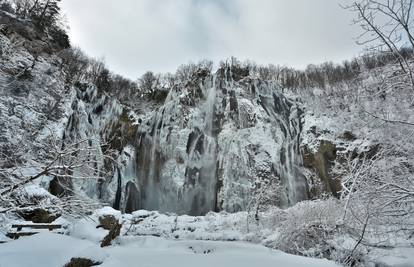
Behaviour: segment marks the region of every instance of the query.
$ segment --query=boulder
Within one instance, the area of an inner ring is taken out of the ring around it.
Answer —
[[[353,141],[357,139],[357,137],[350,131],[346,131],[342,134],[342,138],[347,141]]]
[[[87,267],[100,265],[103,263],[101,262],[96,262],[92,260],[84,258],[71,258],[70,262],[64,265],[64,267]]]
[[[60,217],[60,214],[57,214],[47,210],[41,208],[37,208],[35,209],[31,209],[19,211],[19,215],[23,218],[28,221],[32,221],[34,223],[51,223],[55,220]]]
[[[107,236],[105,236],[103,240],[101,242],[101,247],[103,247],[110,246],[112,241],[120,235],[121,227],[122,229],[122,224],[120,224],[117,220],[116,222],[112,227],[109,232]]]
[[[99,217],[99,223],[100,223],[99,227],[101,227],[106,230],[111,230],[114,225],[118,223],[118,220],[114,217],[116,216],[110,215],[103,215]]]

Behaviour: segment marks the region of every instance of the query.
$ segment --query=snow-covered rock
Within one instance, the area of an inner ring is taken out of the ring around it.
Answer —
[[[263,195],[263,203],[287,207],[307,198],[308,194],[306,180],[301,172],[301,160],[299,148],[302,112],[298,104],[284,96],[276,83],[257,80],[247,75],[238,81],[234,80],[232,74],[233,66],[220,69],[214,74],[194,78],[186,84],[177,84],[171,90],[164,104],[152,112],[137,128],[137,133],[131,144],[134,148],[127,164],[119,173],[123,189],[128,182],[132,182],[139,198],[139,208],[174,212],[182,214],[204,214],[212,210],[241,211],[255,205],[263,205],[253,195]],[[123,199],[129,199],[126,194]]]

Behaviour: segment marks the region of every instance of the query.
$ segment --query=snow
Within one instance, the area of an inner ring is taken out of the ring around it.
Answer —
[[[21,267],[26,266],[39,267],[43,266],[60,267],[69,262],[70,258],[81,255],[83,252],[88,251],[91,258],[99,250],[96,244],[90,241],[57,234],[49,233],[41,233],[36,235],[0,245],[0,267]]]
[[[70,228],[69,230],[71,234],[73,237],[85,240],[90,240],[97,243],[105,237],[108,233],[108,231],[101,228],[96,228],[95,224],[92,223],[95,221],[86,220],[88,219],[84,219],[74,223]]]
[[[99,216],[106,215],[110,215],[116,217],[114,218],[119,218],[121,214],[122,213],[118,210],[113,209],[112,207],[107,206],[105,207],[104,207],[95,211],[95,215],[99,217]]]
[[[4,244],[0,244],[0,267],[29,266],[62,266],[73,257],[82,257],[101,262],[107,267],[124,266],[178,266],[182,267],[198,265],[203,266],[272,266],[276,265],[285,266],[339,266],[327,260],[307,258],[288,254],[270,248],[276,248],[279,239],[284,232],[280,226],[289,222],[284,222],[285,211],[277,209],[259,213],[260,222],[251,217],[247,212],[231,213],[209,213],[205,216],[193,216],[142,210],[137,211],[132,214],[122,214],[108,206],[94,212],[91,216],[81,219],[70,219],[60,218],[53,223],[63,224],[66,235],[62,235],[43,231],[35,236],[23,237],[15,241],[9,240]],[[108,234],[108,230],[97,228],[100,216],[114,215],[123,225],[120,236],[112,242],[112,246],[100,249],[100,241]],[[297,214],[307,205],[302,204],[295,208]],[[296,214],[295,218],[300,222],[304,219]],[[316,206],[311,206],[312,210],[316,212]]]
[[[170,241],[159,238],[151,237],[140,237],[135,242],[112,248],[110,252],[110,258],[102,265],[103,267],[122,266],[132,266],[138,262],[143,266],[169,266],[173,267],[178,266],[182,267],[189,266],[237,266],[241,267],[248,266],[275,266],[275,264],[282,266],[338,266],[333,263],[326,260],[318,260],[285,254],[281,252],[268,249],[260,246],[236,242],[200,241]]]
[[[385,266],[402,267],[414,267],[414,248],[396,248],[388,252],[388,255],[380,257],[376,260],[381,267],[381,264]]]
[[[49,233],[42,233],[29,237],[20,239],[16,241],[0,245],[0,267],[19,267],[23,266],[40,267],[61,267],[73,257],[84,257],[99,262],[104,262],[99,266],[106,267],[131,266],[167,266],[174,267],[197,266],[201,267],[206,266],[237,266],[241,267],[262,266],[293,266],[298,267],[305,266],[310,267],[339,266],[334,263],[326,260],[314,259],[291,255],[278,251],[269,249],[261,246],[238,242],[198,241],[175,241],[152,237],[135,237],[121,238],[117,245],[101,249],[97,243],[87,240],[83,240],[73,237]]]
[[[38,186],[38,185],[33,184],[25,187],[24,189],[26,193],[29,197],[41,197],[45,198],[53,196],[48,192],[48,191],[43,188]]]

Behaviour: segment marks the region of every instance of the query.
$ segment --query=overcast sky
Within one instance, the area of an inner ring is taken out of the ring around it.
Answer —
[[[202,59],[210,59],[216,62],[234,56],[242,60],[248,59],[264,64],[272,63],[302,68],[309,63],[318,63],[329,60],[339,62],[358,54],[362,49],[354,43],[359,29],[351,25],[352,15],[338,5],[347,0],[121,0],[66,0],[61,4],[70,26],[70,37],[73,44],[78,46],[92,57],[104,57],[110,69],[119,74],[135,79],[148,70],[156,72],[174,72],[179,65],[190,61],[196,62]]]

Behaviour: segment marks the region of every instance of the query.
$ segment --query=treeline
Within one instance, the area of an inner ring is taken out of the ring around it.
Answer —
[[[318,65],[312,64],[308,65],[304,70],[299,70],[294,68],[270,64],[266,66],[259,65],[251,61],[242,62],[233,57],[228,60],[219,63],[218,68],[222,69],[229,67],[235,70],[247,70],[250,76],[259,78],[263,80],[270,80],[277,81],[283,88],[295,91],[310,88],[316,88],[325,89],[339,83],[351,81],[355,79],[363,72],[383,67],[390,64],[399,64],[394,54],[385,52],[373,52],[364,54],[351,60],[346,60],[339,64],[331,62],[326,62]],[[203,73],[211,74],[213,67],[213,61],[204,60],[197,63],[191,63],[179,66],[175,74],[156,74],[148,72],[138,79],[138,89],[150,95],[155,95],[157,90],[167,90],[172,87],[174,83],[185,83]],[[411,61],[414,57],[414,52],[412,48],[401,48],[400,53],[406,60]]]
[[[162,103],[167,96],[170,89],[176,84],[184,83],[192,79],[201,71],[207,74],[211,74],[213,62],[204,60],[197,63],[191,63],[179,66],[175,73],[156,73],[149,71],[145,73],[134,81],[117,74],[112,73],[106,65],[103,59],[97,59],[89,57],[80,49],[75,47],[63,50],[58,54],[61,59],[61,67],[65,74],[66,82],[76,85],[77,82],[89,82],[94,84],[98,87],[100,91],[112,96],[116,97],[123,102],[131,104],[138,99],[144,99],[158,103]]]
[[[390,64],[398,64],[398,61],[393,54],[384,52],[377,52],[373,53],[367,53],[351,60],[347,60],[338,65],[331,62],[327,62],[317,65],[312,64],[307,66],[305,70],[299,70],[292,68],[272,65],[266,66],[258,66],[253,64],[249,66],[261,79],[268,80],[273,80],[277,81],[285,88],[293,90],[297,90],[309,88],[317,88],[324,89],[335,84],[352,80],[356,78],[359,74],[365,70],[370,70]],[[403,48],[400,52],[405,59],[414,59],[414,54],[413,49],[409,48]]]
[[[143,97],[156,102],[162,102],[166,97],[170,89],[176,84],[184,84],[201,75],[207,75],[212,74],[213,68],[213,61],[204,60],[197,63],[190,63],[179,66],[175,73],[156,74],[150,71],[145,73],[135,81],[130,80],[118,75],[111,73],[107,68],[102,60],[91,59],[85,55],[78,48],[72,48],[63,51],[61,57],[64,59],[61,66],[67,70],[69,80],[87,80],[93,83],[99,88],[111,95],[115,95],[122,100],[129,100]],[[331,62],[327,62],[317,65],[312,64],[307,66],[305,70],[299,70],[292,68],[274,65],[262,66],[250,61],[245,62],[241,62],[234,58],[219,63],[219,68],[223,68],[229,66],[234,69],[248,70],[249,75],[253,77],[257,77],[264,80],[271,80],[279,82],[283,88],[295,91],[310,88],[318,88],[323,89],[344,82],[351,81],[357,77],[361,72],[382,67],[388,64],[397,64],[396,60],[391,54],[383,53],[376,53],[374,54],[366,54],[340,64],[335,64]],[[401,51],[406,59],[414,59],[414,54],[412,49],[405,49]]]

